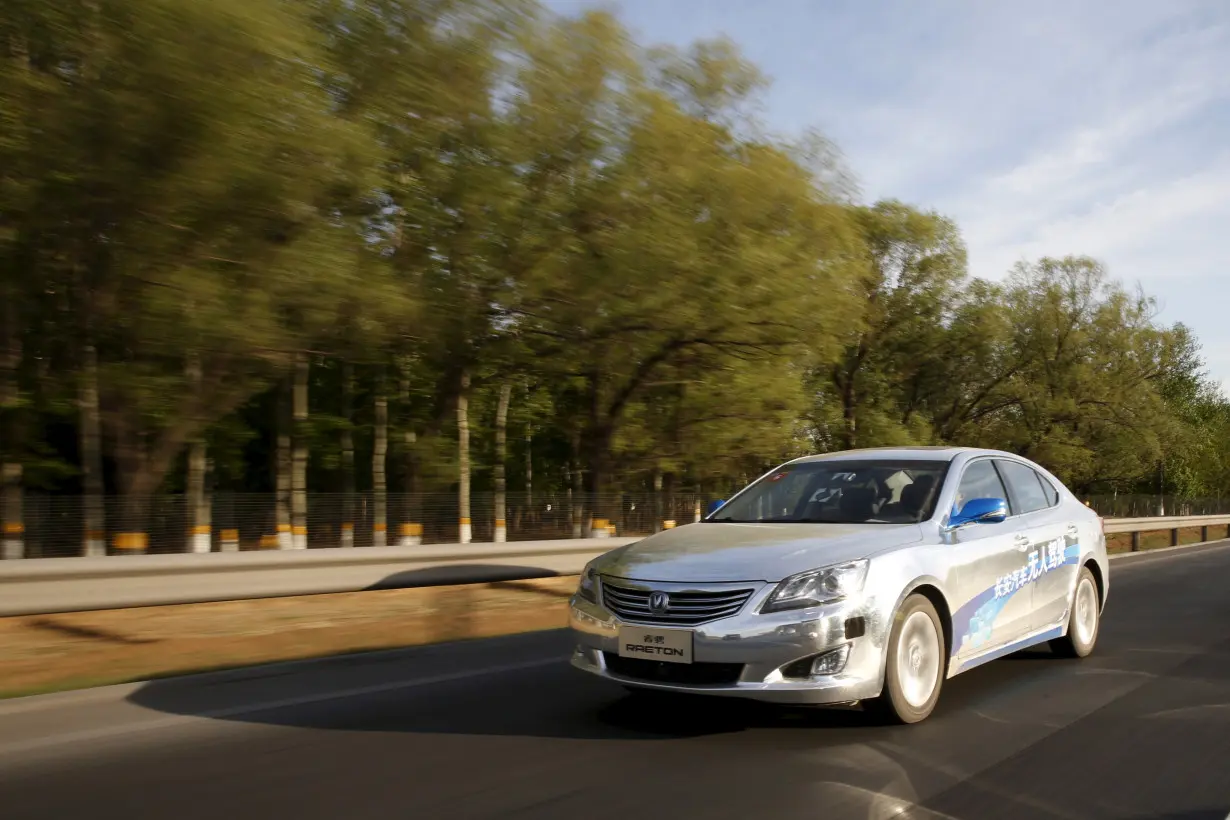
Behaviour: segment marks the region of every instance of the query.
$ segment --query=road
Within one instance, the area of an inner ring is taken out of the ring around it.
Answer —
[[[550,633],[228,673],[0,703],[0,818],[265,818],[620,818],[858,818],[1164,818],[1168,820],[1223,820],[1230,807],[1230,549],[1226,544],[1114,561],[1112,591],[1097,651],[1085,661],[1064,661],[1042,649],[997,661],[947,682],[939,708],[929,721],[912,727],[873,727],[857,709],[786,711],[732,703],[648,709],[607,684],[567,668],[568,636]]]

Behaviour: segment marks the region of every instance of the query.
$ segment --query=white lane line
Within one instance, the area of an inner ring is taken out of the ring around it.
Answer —
[[[1130,562],[1125,566],[1130,566],[1142,559],[1148,557],[1159,557],[1163,556],[1176,557],[1168,554],[1196,550],[1211,551],[1230,547],[1230,540],[1222,540],[1181,545],[1172,547],[1156,548],[1134,552],[1128,552],[1116,553],[1108,555],[1108,559],[1112,561],[1124,559],[1137,559]]]
[[[567,659],[553,657],[548,658],[456,672],[411,680],[402,680],[379,684],[330,691],[205,711],[190,715],[175,715],[144,721],[137,724],[66,733],[31,740],[0,744],[0,755],[18,754],[62,745],[86,742],[116,736],[173,727],[213,719],[222,719],[285,708],[431,686],[471,678],[503,674],[558,664],[563,665]]]

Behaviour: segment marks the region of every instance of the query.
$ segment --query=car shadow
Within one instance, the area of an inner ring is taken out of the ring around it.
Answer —
[[[637,694],[569,668],[565,660],[500,676],[499,688],[468,677],[417,687],[396,685],[407,658],[391,652],[329,659],[341,663],[389,667],[389,677],[369,687],[351,687],[349,697],[325,698],[301,689],[298,679],[305,673],[271,666],[258,678],[258,670],[242,670],[250,676],[219,675],[215,681],[174,678],[150,681],[127,697],[130,703],[166,714],[302,729],[600,740],[671,740],[740,733],[755,729],[794,728],[859,731],[879,723],[859,707],[785,707],[731,698]]]
[[[869,729],[881,740],[911,727],[891,726],[858,705],[814,707],[783,706],[733,698],[636,693],[571,668],[566,659],[572,646],[566,629],[538,633],[345,656],[195,676],[150,681],[128,696],[130,703],[167,714],[309,729],[585,739],[665,740],[779,729],[806,730],[784,733],[783,740],[824,746],[865,740]],[[1026,682],[1039,673],[1033,665],[994,663],[948,681],[931,723],[970,707],[1005,683]],[[489,677],[465,671],[488,665],[495,673]],[[434,675],[442,666],[455,671]]]
[[[561,572],[543,567],[516,565],[469,563],[460,563],[393,573],[364,588],[365,591],[460,585],[478,583],[511,582],[563,576]]]

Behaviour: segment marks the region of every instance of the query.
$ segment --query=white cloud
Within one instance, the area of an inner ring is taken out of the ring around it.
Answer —
[[[1020,257],[1033,258],[1044,255],[1085,254],[1102,258],[1123,278],[1155,279],[1212,265],[1221,266],[1220,233],[1213,223],[1230,224],[1230,157],[1223,157],[1214,165],[1189,175],[1124,192],[1107,201],[1093,203],[1073,214],[1060,214],[1035,224],[1023,242],[985,242],[976,230],[968,234],[972,255],[989,272],[1003,270]],[[987,225],[990,220],[984,218],[978,225]]]
[[[1189,323],[1203,342],[1213,376],[1230,381],[1230,325],[1221,315],[1230,295],[1230,277],[1222,236],[1230,222],[1230,5],[1224,0],[1035,0],[1026,4],[896,0],[776,0],[770,4],[737,0],[623,0],[624,16],[649,39],[682,42],[725,32],[775,80],[767,114],[774,125],[787,130],[820,125],[844,152],[869,198],[896,197],[938,210],[957,220],[969,246],[972,273],[1000,277],[1019,259],[1082,253],[1098,257],[1120,279],[1139,280],[1166,305],[1163,319]],[[587,0],[547,0],[574,8]]]

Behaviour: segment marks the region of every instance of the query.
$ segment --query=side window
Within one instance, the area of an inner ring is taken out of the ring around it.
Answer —
[[[1017,462],[1001,460],[998,465],[1011,492],[1014,512],[1022,514],[1044,509],[1052,505],[1045,489],[1041,477],[1032,469]]]
[[[1039,473],[1038,477],[1043,487],[1045,495],[1047,499],[1047,506],[1050,507],[1057,505],[1059,501],[1059,492],[1047,478]]]
[[[967,501],[979,498],[998,498],[1007,500],[1007,496],[1002,482],[990,458],[972,462],[965,470],[958,486],[954,509],[959,512]]]

